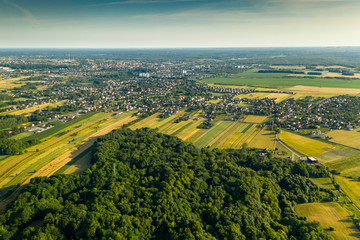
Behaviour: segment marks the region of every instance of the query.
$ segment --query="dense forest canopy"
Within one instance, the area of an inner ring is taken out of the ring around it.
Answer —
[[[133,131],[123,128],[112,132],[97,141],[93,155],[93,166],[81,175],[58,175],[47,178],[36,178],[23,188],[22,192],[4,214],[0,216],[0,239],[179,239],[332,239],[316,222],[308,222],[296,215],[293,208],[296,203],[333,200],[335,197],[332,191],[318,188],[307,178],[328,176],[328,171],[321,166],[313,167],[306,164],[274,159],[260,158],[254,150],[244,148],[238,151],[199,149],[174,137],[158,133],[154,130],[144,129]]]

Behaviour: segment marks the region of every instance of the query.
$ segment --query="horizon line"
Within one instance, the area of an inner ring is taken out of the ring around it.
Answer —
[[[64,49],[79,49],[90,50],[94,49],[111,50],[150,50],[173,49],[235,49],[258,48],[359,48],[360,46],[360,45],[350,45],[346,46],[338,45],[330,45],[328,46],[251,46],[241,47],[237,46],[227,47],[219,47],[213,46],[215,47],[0,47],[0,50],[17,49],[28,49],[26,50],[35,49],[59,49],[57,50]]]

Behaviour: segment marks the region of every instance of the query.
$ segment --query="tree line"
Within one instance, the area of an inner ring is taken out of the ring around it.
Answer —
[[[30,183],[23,188],[21,193],[0,218],[0,239],[200,239],[332,239],[316,222],[308,222],[294,213],[294,205],[298,203],[318,201],[329,201],[337,198],[331,190],[321,189],[312,183],[307,177],[322,177],[330,175],[328,170],[321,166],[309,166],[304,164],[258,156],[256,151],[244,147],[239,150],[199,149],[172,136],[165,135],[149,129],[143,129],[132,131],[127,128],[121,128],[110,133],[97,141],[94,148],[92,166],[81,175],[57,175],[49,178],[43,177],[32,179]]]

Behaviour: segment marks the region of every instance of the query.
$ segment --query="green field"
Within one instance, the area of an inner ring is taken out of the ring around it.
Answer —
[[[336,230],[328,232],[334,239],[344,240],[345,239],[354,240],[360,238],[360,233],[353,223],[350,215],[342,206],[335,202],[329,202],[327,203],[312,203],[300,204],[295,206],[295,210],[298,215],[307,217],[311,221],[318,221],[324,229],[329,229],[329,227],[333,227]]]
[[[230,85],[262,87],[270,87],[275,88],[290,87],[299,85],[310,86],[322,87],[343,88],[360,88],[360,80],[343,79],[321,78],[295,78],[287,77],[288,74],[276,73],[257,73],[255,69],[247,72],[233,75],[232,77],[226,78],[214,78],[201,80],[206,83],[221,84]]]
[[[9,138],[9,139],[13,139],[17,140],[22,139],[26,137],[28,137],[34,134],[35,133],[29,132],[24,132],[20,133]]]

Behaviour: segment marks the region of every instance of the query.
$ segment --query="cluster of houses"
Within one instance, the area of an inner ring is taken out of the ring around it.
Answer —
[[[352,130],[355,126],[360,124],[358,116],[360,112],[360,97],[339,96],[327,99],[313,99],[299,100],[289,99],[278,103],[273,99],[266,98],[260,99],[246,98],[246,94],[256,91],[252,89],[230,88],[211,86],[191,79],[201,79],[209,76],[209,72],[216,72],[216,69],[224,69],[224,63],[211,62],[201,63],[196,60],[187,61],[183,60],[175,60],[171,62],[152,61],[103,59],[83,60],[81,65],[79,61],[68,59],[61,60],[57,59],[48,63],[52,66],[68,66],[64,68],[51,69],[52,76],[47,77],[46,82],[47,87],[43,90],[31,91],[13,91],[15,97],[27,97],[26,101],[16,105],[17,109],[22,109],[51,102],[65,100],[64,106],[75,113],[85,113],[91,111],[119,112],[137,110],[139,116],[147,116],[154,113],[159,112],[165,117],[173,115],[181,109],[186,108],[192,110],[203,110],[203,116],[210,122],[215,119],[218,114],[227,114],[226,120],[234,121],[241,115],[269,115],[274,116],[274,125],[295,131],[306,128],[313,128],[312,136],[325,137],[319,128],[342,129]],[[107,77],[99,84],[79,84],[76,80],[64,81],[62,76],[81,79],[102,76],[108,71],[112,73],[115,70],[126,70],[130,72],[130,77],[124,78],[113,76]],[[66,121],[68,116],[54,111],[51,118]],[[228,62],[226,67],[235,68],[240,65]],[[31,60],[25,59],[21,64],[27,64]],[[49,70],[35,70],[45,74]],[[245,98],[240,98],[238,94],[243,94]],[[7,107],[0,110],[1,111],[8,111]],[[244,69],[251,67],[243,64]]]

